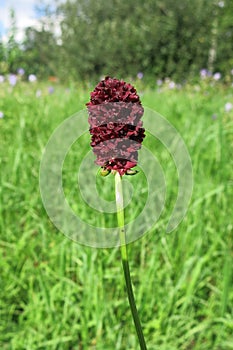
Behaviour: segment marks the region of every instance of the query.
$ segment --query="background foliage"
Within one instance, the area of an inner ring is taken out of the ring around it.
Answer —
[[[14,34],[17,29],[13,17],[11,35],[6,46],[0,46],[0,75],[6,66],[13,73],[20,64],[28,74],[32,73],[42,76],[55,75],[64,80],[71,79],[87,79],[103,75],[130,76],[136,76],[138,72],[143,72],[145,77],[171,77],[178,81],[183,81],[198,74],[200,69],[207,68],[211,71],[219,71],[224,75],[233,65],[233,26],[232,22],[233,4],[231,0],[220,1],[212,0],[186,0],[182,1],[162,0],[147,0],[142,2],[138,0],[111,0],[107,2],[103,0],[68,0],[62,3],[57,2],[55,7],[44,6],[40,7],[41,22],[41,29],[27,28],[24,43],[16,44],[14,40]]]
[[[185,141],[192,161],[194,181],[193,196],[186,216],[177,229],[169,235],[164,233],[176,199],[177,189],[177,177],[176,168],[171,156],[162,144],[148,133],[144,141],[163,168],[167,186],[166,205],[159,220],[149,233],[129,247],[133,286],[149,350],[233,350],[233,295],[232,158],[233,136],[232,52],[233,48],[232,1],[185,0],[180,2],[171,0],[119,1],[73,0],[59,3],[53,8],[43,6],[40,28],[26,28],[24,43],[16,42],[17,25],[13,11],[11,11],[11,29],[7,44],[0,42],[0,189],[0,259],[1,263],[0,292],[0,349],[7,350],[137,350],[137,340],[128,305],[118,249],[94,249],[75,244],[54,227],[43,208],[38,183],[40,162],[45,145],[55,128],[66,118],[84,107],[94,86],[90,81],[98,81],[101,75],[108,74],[134,82],[144,105],[162,114],[174,125]],[[64,191],[71,206],[85,221],[113,226],[115,222],[91,213],[77,201],[77,168],[85,154],[90,150],[89,134],[71,147],[64,163]],[[97,180],[97,187],[104,198],[109,198],[109,192],[105,177]],[[201,68],[223,73],[221,79],[208,76],[197,80]],[[5,77],[8,73],[15,73],[22,67],[26,73],[19,77],[16,84]],[[50,77],[49,83],[32,80],[27,83],[23,81],[30,73],[42,78]],[[132,185],[139,186],[143,178],[140,172],[136,177],[130,178]],[[194,77],[194,84],[175,84],[171,79],[182,82]],[[139,212],[141,203],[139,199],[132,204],[135,213]],[[142,80],[134,79],[139,71],[145,73]],[[158,88],[154,82],[169,76]],[[66,83],[58,83],[52,76],[58,77]],[[152,80],[153,88],[147,86]],[[146,193],[142,190],[140,199]]]
[[[127,300],[118,249],[95,249],[75,244],[55,228],[49,219],[43,207],[38,184],[40,161],[46,144],[54,129],[66,118],[84,107],[89,98],[89,89],[74,85],[68,88],[55,83],[52,95],[46,83],[18,83],[13,89],[7,81],[0,85],[0,110],[5,114],[0,120],[0,160],[2,173],[0,179],[0,241],[1,281],[0,296],[1,301],[0,346],[1,350],[138,350],[137,340]],[[232,88],[223,87],[218,81],[212,86],[202,80],[198,90],[191,86],[172,90],[165,86],[160,89],[146,89],[140,86],[143,105],[159,111],[175,126],[185,141],[192,160],[194,183],[193,193],[186,217],[175,231],[170,234],[164,233],[175,202],[177,193],[177,174],[173,159],[162,143],[148,133],[144,144],[154,155],[162,167],[166,181],[166,202],[161,217],[149,233],[129,247],[130,263],[135,294],[149,350],[233,350],[233,284],[232,193],[232,184],[233,106],[226,108],[232,99]],[[84,221],[98,225],[114,226],[115,220],[108,215],[97,216],[84,202],[80,205],[77,182],[77,170],[83,158],[90,150],[90,136],[86,134],[69,149],[63,168],[64,190],[68,203]],[[110,198],[109,184],[113,184],[113,177],[98,179],[97,184],[101,197]],[[140,198],[146,196],[142,183],[143,175],[141,170],[137,176],[128,178]],[[140,212],[141,202],[137,200],[130,204],[135,213]]]

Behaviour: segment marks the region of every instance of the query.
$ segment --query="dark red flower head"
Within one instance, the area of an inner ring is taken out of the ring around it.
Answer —
[[[106,170],[114,170],[118,171],[120,175],[123,175],[137,164],[138,156],[138,151],[145,136],[141,120],[144,110],[142,106],[138,95],[135,88],[132,85],[120,80],[107,77],[99,83],[91,93],[91,97],[90,101],[87,105],[89,116],[88,120],[90,125],[91,143],[93,151],[97,158],[95,162]]]

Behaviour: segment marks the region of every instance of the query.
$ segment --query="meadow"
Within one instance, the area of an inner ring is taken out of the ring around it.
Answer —
[[[138,345],[127,299],[118,248],[98,249],[80,245],[70,240],[52,224],[42,204],[39,187],[39,171],[42,154],[50,135],[63,120],[84,108],[94,85],[72,84],[68,87],[59,84],[19,82],[14,88],[6,82],[0,84],[0,158],[1,168],[0,191],[0,222],[1,286],[0,291],[1,305],[0,338],[1,350],[137,350]],[[144,105],[160,113],[178,130],[185,142],[191,158],[194,178],[193,193],[186,216],[178,227],[168,235],[165,231],[174,203],[177,191],[176,169],[173,160],[162,144],[147,135],[144,143],[153,151],[164,171],[167,186],[166,205],[159,219],[146,235],[128,246],[131,271],[136,300],[149,350],[233,350],[233,244],[232,205],[233,185],[232,158],[233,136],[233,109],[228,108],[233,101],[233,87],[223,85],[219,82],[204,82],[171,89],[167,86],[147,88],[139,80],[135,84]],[[75,208],[77,163],[90,148],[88,135],[82,140],[82,147],[75,146],[65,165],[64,182],[65,192]],[[90,221],[105,220],[103,215],[95,216],[90,210],[77,206],[83,218]],[[140,173],[128,179],[135,187],[142,177]],[[131,210],[136,212],[142,203],[135,200]],[[111,215],[107,224],[111,225],[114,219]],[[99,185],[104,190],[104,178]]]

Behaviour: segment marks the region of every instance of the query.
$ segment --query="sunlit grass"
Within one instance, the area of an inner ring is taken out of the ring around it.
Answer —
[[[5,83],[0,86],[0,109],[5,115],[0,121],[1,177],[0,181],[1,275],[0,295],[1,299],[0,341],[4,350],[126,350],[136,350],[137,342],[126,297],[118,249],[94,249],[78,245],[69,240],[52,225],[43,207],[40,197],[38,179],[41,155],[51,133],[64,119],[84,108],[90,92],[80,86],[63,87],[57,85],[53,94],[49,94],[46,84],[24,84],[12,89]],[[144,105],[162,114],[174,125],[185,141],[192,160],[194,179],[193,195],[187,215],[178,228],[169,235],[164,232],[174,204],[177,191],[176,169],[170,156],[163,146],[149,137],[144,141],[157,157],[164,171],[167,185],[167,200],[165,209],[154,230],[129,247],[130,261],[136,299],[149,350],[222,350],[233,349],[233,313],[232,269],[233,264],[232,215],[232,134],[233,114],[224,110],[225,102],[233,102],[232,88],[203,86],[200,90],[189,87],[179,90],[152,91],[142,88],[142,98]],[[65,164],[65,191],[69,192],[71,200],[75,198],[73,188],[77,170],[71,156]],[[91,220],[89,211],[83,210],[82,214],[87,220]],[[89,143],[82,143],[82,152],[89,148]],[[141,203],[135,202],[135,212]],[[36,98],[39,89],[42,95]],[[129,181],[138,181],[136,176]],[[78,152],[75,146],[72,152]]]

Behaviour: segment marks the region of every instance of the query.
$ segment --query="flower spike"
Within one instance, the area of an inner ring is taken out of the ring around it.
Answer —
[[[123,81],[113,78],[107,77],[99,83],[98,83],[91,95],[90,101],[87,105],[89,116],[88,120],[90,125],[91,145],[96,156],[96,164],[100,165],[104,170],[113,171],[117,171],[121,176],[125,174],[132,175],[135,173],[129,171],[137,165],[138,157],[138,151],[145,136],[145,131],[142,125],[141,117],[143,116],[144,110],[136,90],[133,86]]]

